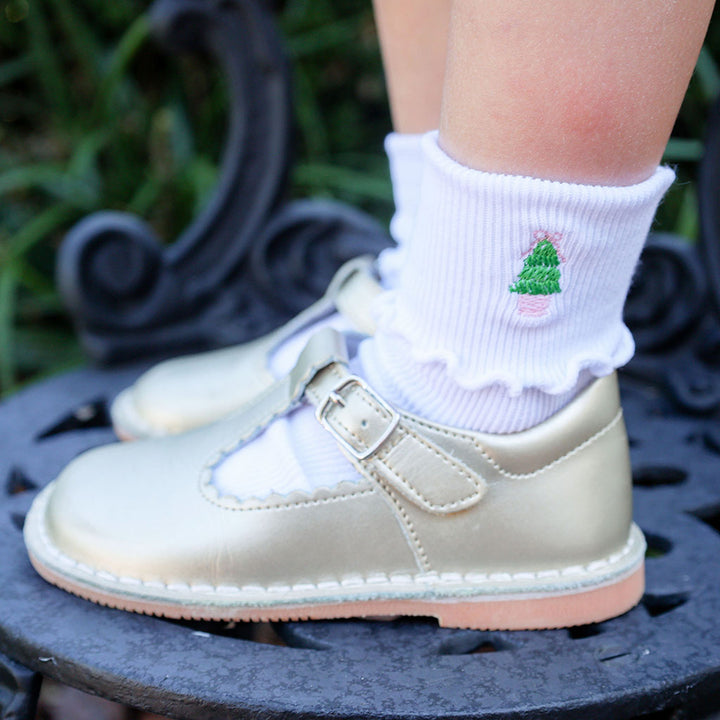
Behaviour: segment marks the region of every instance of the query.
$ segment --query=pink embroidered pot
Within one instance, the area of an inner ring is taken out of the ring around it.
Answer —
[[[539,317],[547,314],[551,299],[551,295],[538,294],[540,295],[518,294],[518,310],[520,314],[533,317]]]

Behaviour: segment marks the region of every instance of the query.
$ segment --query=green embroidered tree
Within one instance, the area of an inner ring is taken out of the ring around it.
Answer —
[[[559,266],[560,262],[556,248],[548,239],[544,239],[537,243],[530,255],[525,259],[523,268],[514,284],[509,287],[510,292],[518,293],[522,295],[549,295],[561,292],[559,281],[560,277],[560,271]]]

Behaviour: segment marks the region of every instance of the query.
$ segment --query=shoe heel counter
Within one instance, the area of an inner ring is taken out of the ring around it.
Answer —
[[[616,417],[575,449],[530,473],[513,475],[497,467],[486,466],[488,490],[475,506],[450,516],[433,516],[410,501],[402,500],[405,512],[416,530],[431,568],[443,567],[454,570],[481,567],[491,572],[527,572],[552,570],[591,563],[621,550],[628,541],[632,519],[631,482],[628,442],[622,415],[618,409]]]
[[[622,548],[627,542],[632,522],[632,476],[627,435],[622,413],[584,447],[558,465],[556,476],[551,479],[546,491],[549,497],[554,497],[555,545],[567,547],[568,561],[583,563],[611,554]]]

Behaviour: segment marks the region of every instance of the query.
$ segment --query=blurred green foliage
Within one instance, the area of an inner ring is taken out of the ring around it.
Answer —
[[[129,210],[147,219],[162,238],[172,241],[208,198],[214,184],[225,125],[225,87],[218,71],[206,58],[167,58],[150,40],[145,16],[148,0],[0,0],[0,392],[8,393],[30,378],[64,369],[80,361],[79,350],[53,284],[55,251],[66,229],[87,213],[101,209]],[[377,41],[369,0],[287,0],[277,17],[294,65],[297,126],[297,162],[292,180],[295,195],[332,196],[360,206],[386,222],[392,210],[390,187],[381,141],[390,128]],[[680,180],[661,207],[657,226],[696,239],[698,231],[695,177],[708,107],[720,89],[720,74],[714,58],[720,57],[719,24],[714,22],[665,159],[678,166]]]
[[[53,283],[54,253],[66,230],[87,213],[101,209],[127,210],[145,217],[164,240],[172,241],[209,198],[216,176],[226,119],[226,91],[218,69],[206,58],[166,56],[150,39],[145,14],[149,0],[108,3],[97,0],[8,0],[0,3],[0,391],[7,393],[29,378],[63,369],[82,359]],[[380,62],[370,5],[366,0],[288,0],[278,18],[294,65],[297,112],[297,165],[293,192],[297,195],[326,195],[356,203],[385,220],[391,212],[390,185],[382,153],[382,137],[390,129]]]

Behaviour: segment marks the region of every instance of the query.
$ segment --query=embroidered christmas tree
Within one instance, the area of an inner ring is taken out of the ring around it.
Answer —
[[[535,232],[536,242],[530,253],[525,257],[523,267],[515,282],[509,288],[509,292],[518,293],[518,310],[522,315],[540,316],[546,314],[549,307],[551,294],[561,293],[560,282],[560,262],[565,259],[558,252],[557,244],[561,237],[560,233],[549,234],[543,231]]]

